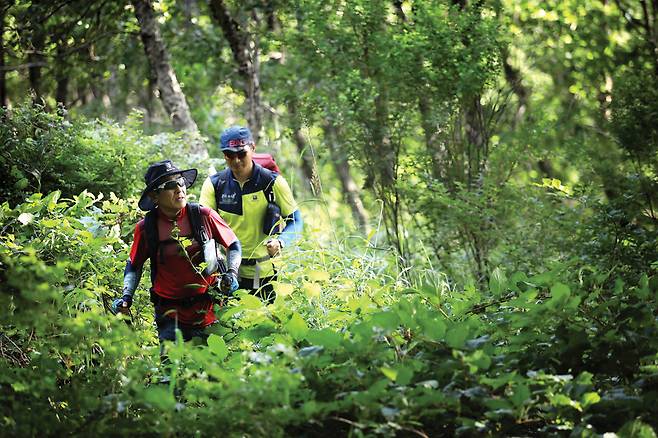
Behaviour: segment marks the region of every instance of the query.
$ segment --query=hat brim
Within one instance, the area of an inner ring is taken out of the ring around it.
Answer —
[[[234,147],[227,147],[220,150],[223,152],[230,152],[237,153],[242,151],[247,150],[248,146],[244,145],[240,146]]]
[[[198,175],[197,169],[188,169],[186,170],[174,170],[165,173],[160,176],[149,184],[147,186],[142,193],[138,205],[141,210],[145,211],[149,211],[155,208],[155,204],[148,194],[153,191],[156,187],[162,183],[164,179],[172,175],[180,174],[186,181],[186,188],[192,187]]]

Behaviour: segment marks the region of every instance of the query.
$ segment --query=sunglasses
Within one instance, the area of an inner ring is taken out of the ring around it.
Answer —
[[[186,179],[182,177],[179,177],[179,178],[172,180],[167,181],[154,188],[155,191],[170,190],[176,189],[178,187],[185,187],[186,185]]]
[[[233,159],[237,157],[237,158],[241,159],[245,158],[247,154],[247,150],[242,150],[237,152],[229,151],[224,151],[224,154],[226,158]]]

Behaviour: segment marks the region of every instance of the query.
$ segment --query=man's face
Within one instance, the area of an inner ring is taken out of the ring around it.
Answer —
[[[186,193],[186,181],[180,174],[167,177],[155,190],[155,197],[158,207],[161,209],[169,211],[177,211],[181,210],[185,207],[187,202]]]
[[[234,174],[242,174],[246,171],[251,169],[251,165],[253,152],[253,144],[251,145],[245,145],[240,151],[236,152],[228,151],[224,151],[224,156],[228,166],[232,170]]]

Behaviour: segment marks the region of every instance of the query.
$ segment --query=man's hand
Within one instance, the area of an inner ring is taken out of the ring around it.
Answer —
[[[274,257],[280,254],[282,246],[280,239],[271,239],[266,242],[266,244],[267,250],[270,257]]]
[[[219,290],[223,293],[230,295],[237,290],[239,286],[236,274],[230,271],[229,271],[221,275],[221,277],[219,286]]]
[[[132,295],[124,294],[122,298],[115,299],[112,304],[112,310],[115,315],[118,313],[122,313],[129,316],[129,311],[132,304]]]

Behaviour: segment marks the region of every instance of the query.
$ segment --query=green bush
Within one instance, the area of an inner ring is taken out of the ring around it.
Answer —
[[[611,108],[612,112],[611,130],[620,144],[633,158],[641,160],[649,160],[656,166],[656,153],[658,149],[658,129],[656,121],[658,117],[658,78],[654,72],[640,67],[623,71],[616,79]]]
[[[0,109],[0,142],[3,146],[0,152],[0,175],[5,183],[0,190],[0,200],[8,200],[12,206],[22,202],[32,193],[49,193],[58,189],[64,198],[76,195],[85,190],[95,193],[115,193],[121,197],[132,194],[143,172],[142,157],[146,154],[139,146],[138,138],[140,134],[134,129],[103,122],[68,121],[64,112],[50,113],[38,106],[24,105],[10,110],[4,108]]]

